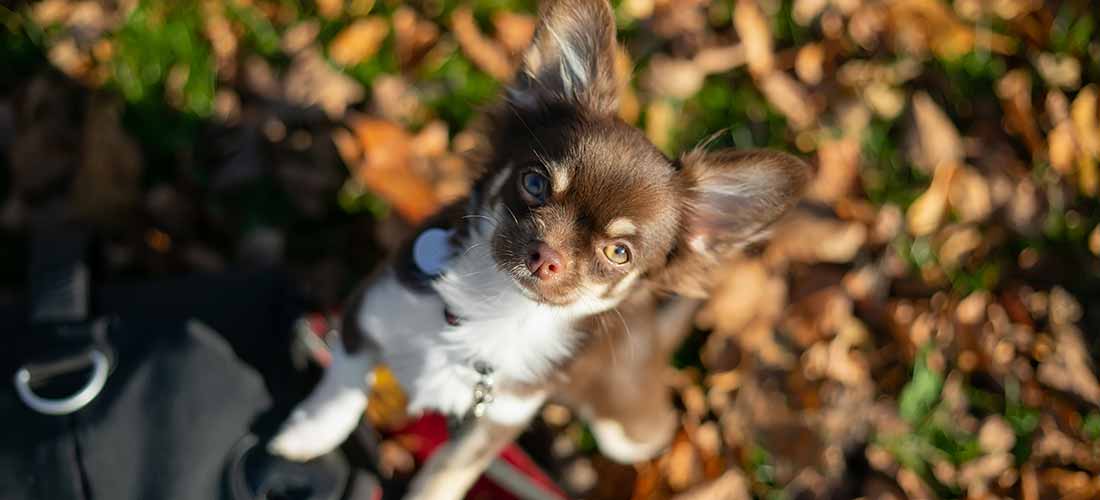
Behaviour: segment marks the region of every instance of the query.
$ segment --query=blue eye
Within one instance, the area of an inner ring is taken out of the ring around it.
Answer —
[[[525,192],[537,202],[540,203],[544,202],[549,186],[549,180],[544,176],[535,172],[527,172],[521,179],[521,184]]]

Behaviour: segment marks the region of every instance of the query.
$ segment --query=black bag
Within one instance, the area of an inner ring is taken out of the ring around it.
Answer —
[[[82,257],[88,239],[75,227],[61,227],[40,232],[33,240],[30,304],[0,305],[0,365],[3,375],[0,399],[0,499],[93,499],[97,500],[297,498],[315,500],[379,497],[377,489],[367,476],[354,472],[338,452],[304,465],[277,460],[263,452],[263,442],[306,390],[290,361],[292,327],[302,308],[285,279],[276,273],[198,276],[134,285],[93,287]]]

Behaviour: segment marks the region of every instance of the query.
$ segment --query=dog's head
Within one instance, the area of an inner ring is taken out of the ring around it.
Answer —
[[[665,157],[640,131],[617,118],[617,87],[614,74],[615,28],[612,12],[606,0],[553,0],[543,4],[533,44],[524,56],[520,71],[491,120],[487,171],[474,188],[480,211],[496,221],[490,243],[495,264],[529,297],[542,303],[563,306],[586,303],[614,306],[638,283],[647,282],[671,292],[695,292],[723,255],[761,237],[770,225],[795,203],[809,174],[805,163],[787,154],[767,151],[694,151],[674,160]]]

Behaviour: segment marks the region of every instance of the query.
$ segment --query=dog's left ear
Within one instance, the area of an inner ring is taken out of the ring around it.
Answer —
[[[657,288],[687,296],[701,297],[706,295],[717,267],[734,252],[767,236],[771,226],[796,204],[810,176],[810,169],[805,162],[789,154],[764,150],[728,150],[712,152],[694,151],[685,155],[679,160],[681,168],[678,173],[684,189],[680,234],[676,246],[666,266],[652,275]]]
[[[535,107],[550,101],[555,101],[578,106],[596,113],[614,113],[617,108],[617,88],[614,74],[616,33],[613,13],[607,0],[545,0],[540,4],[539,19],[532,45],[524,55],[522,65],[514,83],[508,89],[509,101],[520,107]]]

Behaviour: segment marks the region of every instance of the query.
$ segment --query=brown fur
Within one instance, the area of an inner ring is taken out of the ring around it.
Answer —
[[[662,308],[657,299],[665,293],[704,296],[717,266],[732,252],[759,239],[798,199],[809,175],[805,163],[787,154],[767,151],[693,151],[674,161],[664,156],[642,133],[616,117],[617,98],[614,76],[614,20],[606,0],[548,0],[542,6],[534,43],[505,101],[488,113],[488,142],[480,178],[474,184],[473,200],[484,210],[502,201],[508,213],[498,214],[491,244],[496,264],[538,300],[556,305],[571,303],[579,291],[599,286],[622,301],[617,308],[581,320],[577,326],[584,336],[573,357],[560,363],[560,370],[539,384],[500,386],[500,390],[520,394],[547,391],[581,409],[590,417],[618,422],[629,440],[646,445],[666,438],[676,419],[661,373],[688,326],[696,303],[681,298]],[[533,244],[543,242],[562,255],[563,271],[552,280],[538,278],[523,265]],[[551,192],[542,203],[523,190],[523,175],[531,171],[551,179],[568,178],[568,187]],[[627,244],[631,258],[626,264],[614,264],[601,251],[608,244]],[[608,224],[619,217],[633,222],[634,234],[612,237],[605,232]],[[635,279],[631,288],[614,288],[628,278]]]

